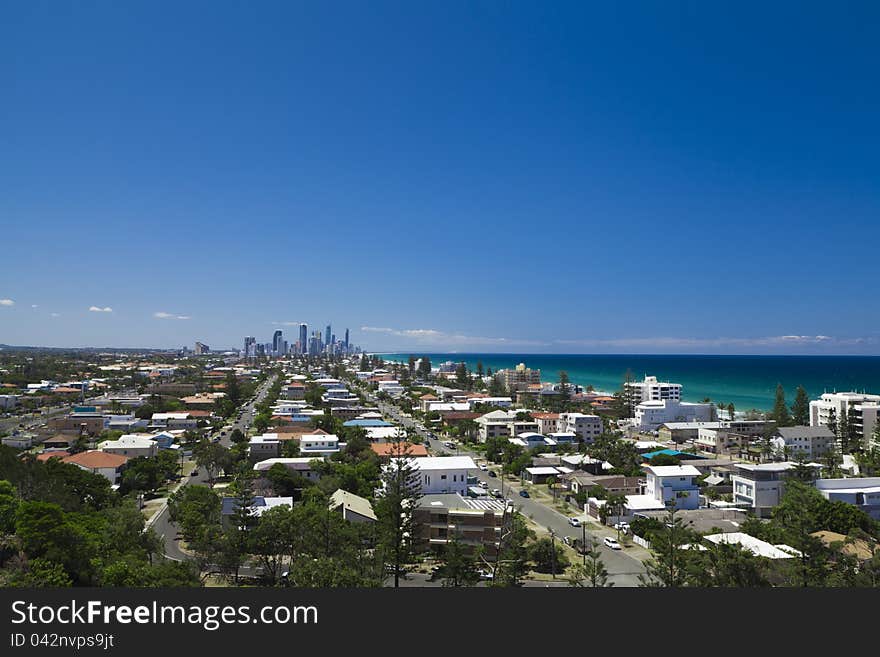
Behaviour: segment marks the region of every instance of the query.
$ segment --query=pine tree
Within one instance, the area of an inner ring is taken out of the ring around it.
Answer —
[[[478,377],[482,377],[483,375],[484,370],[483,365],[481,361],[477,361],[476,368],[476,373]]]
[[[566,371],[560,371],[559,376],[559,404],[562,411],[568,411],[568,405],[571,399],[571,387],[569,381],[569,377]]]
[[[735,407],[733,403],[729,403],[727,407],[729,418],[732,422],[735,418]]]
[[[657,532],[653,535],[651,543],[652,558],[645,562],[645,574],[639,575],[640,587],[680,587],[686,585],[690,555],[687,550],[683,550],[681,546],[689,541],[686,530],[683,525],[681,518],[676,517],[676,504],[667,504],[668,511],[666,521],[666,530]]]
[[[792,412],[792,417],[794,425],[799,426],[809,426],[809,399],[806,391],[803,386],[798,385],[796,393],[796,398],[791,408]]]
[[[383,549],[384,560],[394,575],[394,587],[399,587],[399,579],[404,571],[404,567],[411,559],[414,554],[420,530],[414,512],[418,501],[421,496],[421,488],[419,472],[409,455],[409,445],[403,435],[397,435],[390,442],[394,443],[393,453],[402,455],[392,459],[384,469],[381,477],[382,491],[376,505],[376,513],[379,524],[380,545]]]
[[[785,399],[785,393],[781,382],[777,387],[775,395],[775,404],[771,416],[776,422],[777,427],[791,426],[791,418]]]
[[[827,424],[828,429],[836,436],[838,435],[838,425],[837,418],[836,409],[832,408],[829,412],[829,416]]]

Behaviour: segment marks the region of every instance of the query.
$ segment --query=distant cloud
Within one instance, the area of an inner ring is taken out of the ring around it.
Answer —
[[[880,337],[852,337],[842,338],[824,335],[789,335],[754,337],[652,337],[557,339],[549,341],[503,337],[475,336],[429,328],[405,329],[386,327],[362,326],[360,331],[402,339],[414,345],[455,348],[466,347],[533,347],[556,351],[566,348],[594,349],[600,353],[615,349],[626,350],[640,350],[644,353],[673,351],[710,353],[715,351],[777,349],[783,350],[795,347],[820,347],[823,351],[880,344]]]
[[[191,316],[182,315],[178,315],[171,313],[159,311],[154,313],[153,317],[160,319],[187,320],[189,320]]]
[[[111,307],[106,307],[90,306],[88,310],[91,312],[106,313],[111,313],[113,312]]]
[[[419,344],[459,346],[467,345],[474,346],[549,346],[550,343],[535,340],[500,337],[472,336],[459,333],[452,333],[434,329],[399,329],[384,327],[361,326],[361,331],[369,333],[378,333],[411,340]]]
[[[37,304],[33,304],[32,303],[31,308],[35,309],[39,307]]]
[[[56,318],[60,316],[60,313],[55,312],[51,312],[53,313],[50,313],[50,317]]]
[[[0,306],[5,306],[10,307],[14,305],[16,303],[11,299],[0,299]]]
[[[303,322],[289,321],[274,321],[270,324],[278,326],[300,326]]]

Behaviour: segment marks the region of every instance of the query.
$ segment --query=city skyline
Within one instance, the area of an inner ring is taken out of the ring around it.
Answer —
[[[447,4],[435,6],[350,5],[344,23],[332,7],[271,4],[245,15],[229,6],[181,6],[171,25],[161,7],[115,7],[99,4],[52,12],[31,3],[8,8],[0,29],[0,47],[9,94],[0,124],[3,235],[6,275],[0,285],[0,344],[45,346],[176,347],[195,343],[240,348],[241,337],[284,329],[300,317],[334,317],[365,350],[554,353],[667,353],[880,354],[880,307],[872,301],[877,274],[878,165],[880,94],[876,81],[878,5],[866,4],[831,13],[819,5],[693,6],[684,11],[559,3],[552,6]]]

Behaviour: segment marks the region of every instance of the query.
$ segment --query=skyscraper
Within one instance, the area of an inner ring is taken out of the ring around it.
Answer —
[[[255,350],[256,342],[255,337],[251,336],[246,336],[244,339],[244,358],[251,358],[255,357],[256,353],[256,348]]]
[[[346,327],[344,336],[344,341],[345,351],[347,352],[349,349],[349,329],[347,328]]]
[[[279,329],[274,332],[273,336],[272,347],[272,351],[274,355],[280,355],[282,348],[282,330]]]
[[[326,345],[330,345],[331,343],[331,326],[329,323],[326,327],[325,331],[324,344]]]
[[[300,352],[305,355],[308,351],[308,324],[302,323],[299,328],[299,334]]]

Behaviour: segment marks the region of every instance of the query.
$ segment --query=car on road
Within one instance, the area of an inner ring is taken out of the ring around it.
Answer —
[[[495,471],[490,470],[489,469],[487,473],[489,477],[497,477],[497,475],[495,472]]]
[[[581,522],[579,518],[575,517],[570,517],[568,520],[569,524],[574,527],[579,527],[581,526]]]
[[[484,463],[482,463],[478,466],[480,470],[484,472],[488,471],[488,466]]]
[[[456,444],[454,442],[450,441],[446,441],[442,443],[444,444],[443,445],[449,449],[454,449],[456,448]]]
[[[500,498],[502,497],[502,492],[498,489],[491,489],[491,494],[493,497]]]
[[[485,489],[489,488],[488,487],[488,483],[484,481],[480,481],[478,484],[479,487]]]
[[[196,468],[196,470],[193,470],[190,475],[191,477],[195,477],[199,476],[199,472]]]
[[[613,528],[620,531],[625,534],[629,533],[630,527],[629,523],[625,522],[618,522],[613,525]]]
[[[615,539],[611,537],[605,537],[603,540],[604,545],[609,548],[613,550],[620,550],[621,546],[619,542]]]
[[[478,570],[480,580],[490,580],[494,578],[494,573],[486,569],[482,569]]]
[[[520,496],[526,498],[530,498],[530,494],[525,490],[520,490],[519,493]]]

